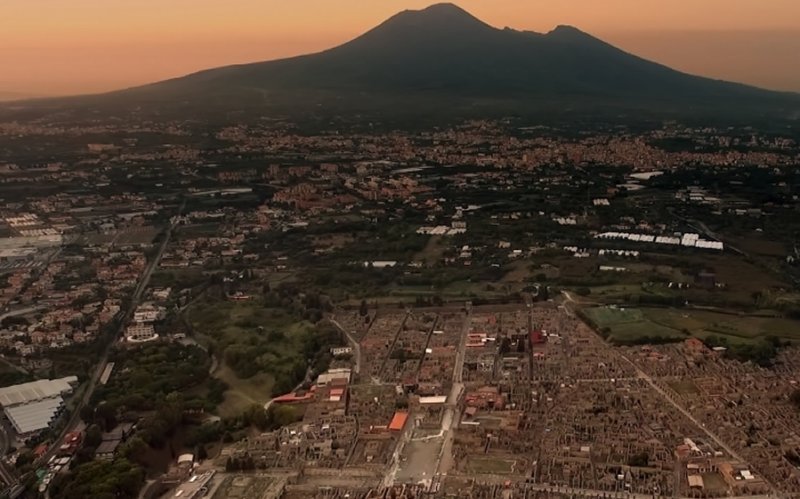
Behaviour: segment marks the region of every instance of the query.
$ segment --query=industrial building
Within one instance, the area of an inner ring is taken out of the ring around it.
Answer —
[[[73,387],[78,381],[77,376],[73,376],[52,380],[41,380],[0,388],[0,404],[6,417],[18,434],[22,437],[30,436],[50,427],[61,413],[64,406],[64,395],[72,392]]]

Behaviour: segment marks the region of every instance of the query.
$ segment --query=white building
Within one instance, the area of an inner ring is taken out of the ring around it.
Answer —
[[[133,343],[141,343],[155,340],[159,337],[155,332],[154,327],[150,324],[136,323],[131,325],[126,329],[125,336],[126,341]]]
[[[5,415],[17,433],[21,436],[29,436],[48,428],[56,420],[63,410],[64,404],[63,395],[71,393],[74,385],[78,382],[78,377],[72,376],[54,380],[41,380],[0,388],[0,401]]]

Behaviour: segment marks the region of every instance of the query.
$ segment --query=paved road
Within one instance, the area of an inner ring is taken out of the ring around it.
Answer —
[[[11,468],[3,461],[0,461],[0,478],[6,485],[13,486],[19,482],[17,476],[13,473]],[[10,438],[6,433],[5,429],[0,430],[0,435],[2,438],[3,447],[7,453],[9,445]],[[0,457],[4,457],[6,452],[4,452]]]
[[[307,368],[304,380],[297,384],[291,392],[296,392],[302,388],[303,386],[312,381],[312,376],[313,371],[311,366],[307,367]],[[276,396],[278,397],[274,397],[264,404],[264,410],[268,411],[273,404],[276,399],[281,396]]]
[[[653,378],[641,369],[631,360],[625,355],[613,349],[612,353],[617,355],[632,366],[636,373],[638,378],[643,380],[664,399],[693,423],[721,448],[727,452],[730,456],[742,462],[748,462],[742,456],[729,446],[719,437],[706,427],[706,425],[693,416],[689,411],[676,401],[657,384]],[[575,315],[569,306],[576,303],[572,296],[567,292],[563,293],[567,300],[564,309],[571,315]],[[772,490],[779,490],[771,483],[761,474],[762,478]],[[771,497],[781,497],[779,494]]]
[[[354,354],[354,366],[353,371],[357,376],[360,372],[361,362],[361,354],[360,343],[352,336],[350,332],[343,327],[334,319],[330,319],[331,323],[341,331],[345,335],[353,350]]]
[[[442,420],[442,429],[445,438],[438,457],[435,472],[436,475],[447,474],[453,466],[453,460],[452,451],[455,432],[459,422],[458,406],[458,402],[464,389],[463,376],[463,367],[466,351],[466,339],[471,327],[471,308],[468,307],[456,356],[455,365],[453,373],[453,385],[446,404],[446,408]]]
[[[8,311],[1,315],[0,316],[0,321],[8,317],[12,317],[21,315],[25,315],[39,310],[45,308],[42,306],[31,306],[24,308],[13,310]]]
[[[730,456],[744,463],[748,462],[742,456],[729,446],[720,438],[709,429],[680,404],[676,401],[657,384],[653,378],[642,370],[632,361],[625,355],[618,353],[618,355],[632,366],[636,370],[637,376],[645,381],[660,395],[675,408],[705,433],[707,437],[714,441],[718,446],[726,451]],[[771,483],[761,473],[761,478],[767,483],[772,490],[777,490],[775,486]]]
[[[713,240],[720,242],[724,242],[727,249],[734,251],[746,257],[749,256],[746,252],[725,242],[702,221],[694,219],[690,219],[676,214],[673,209],[668,209],[674,218],[684,222],[699,233]]]
[[[142,297],[148,285],[154,271],[157,267],[169,242],[175,225],[171,224],[166,231],[165,236],[157,252],[148,264],[132,297],[131,303],[122,320],[114,338],[106,347],[80,398],[75,405],[68,422],[61,434],[51,445],[49,449],[36,463],[40,464],[46,462],[57,453],[69,432],[73,431],[79,425],[81,409],[89,403],[90,399],[98,384],[101,376],[106,367],[110,353],[118,338],[122,335]]]

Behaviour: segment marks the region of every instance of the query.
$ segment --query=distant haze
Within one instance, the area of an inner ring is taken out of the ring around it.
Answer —
[[[433,1],[405,0],[306,0],[294,2],[283,0],[116,0],[3,0],[0,4],[3,33],[0,44],[0,97],[91,93],[142,84],[217,66],[278,58],[326,49],[355,37],[399,11],[425,7]],[[455,3],[495,26],[546,32],[563,23],[575,26],[635,54],[684,71],[710,77],[743,82],[772,89],[800,91],[800,66],[796,60],[800,49],[800,1],[790,0],[466,0]]]

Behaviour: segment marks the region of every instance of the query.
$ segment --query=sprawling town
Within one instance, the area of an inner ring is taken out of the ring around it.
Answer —
[[[800,134],[792,129],[714,128],[667,122],[652,127],[586,126],[576,129],[507,120],[467,121],[422,131],[381,130],[341,123],[302,127],[278,120],[215,127],[195,121],[0,122],[0,471],[5,497],[84,498],[339,499],[440,498],[800,498]]]

